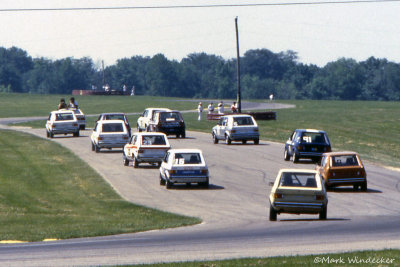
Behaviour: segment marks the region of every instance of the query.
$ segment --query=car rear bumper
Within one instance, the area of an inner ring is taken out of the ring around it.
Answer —
[[[230,136],[231,140],[250,140],[259,139],[259,134],[254,134],[245,133],[241,134],[231,134]]]
[[[292,213],[318,213],[323,209],[324,205],[324,203],[316,203],[296,202],[275,202],[271,205],[279,212]]]
[[[362,183],[366,182],[366,178],[360,177],[362,178],[359,177],[355,178],[336,178],[328,179],[327,182],[328,185],[350,185]]]
[[[118,141],[116,142],[99,142],[98,145],[100,148],[123,148],[127,142],[128,141]]]
[[[325,152],[297,152],[299,153],[295,153],[297,154],[299,158],[319,158],[323,156],[321,155]]]
[[[142,157],[138,156],[137,159],[140,162],[154,163],[155,162],[162,162],[162,161],[164,157]]]
[[[67,128],[65,129],[58,129],[54,130],[56,129],[51,130],[51,133],[56,134],[68,134],[75,133],[79,131],[79,128]]]
[[[173,183],[193,183],[206,182],[210,179],[209,178],[208,176],[172,176],[168,179]]]

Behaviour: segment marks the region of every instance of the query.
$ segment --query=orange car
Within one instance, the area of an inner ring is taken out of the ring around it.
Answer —
[[[326,187],[347,186],[352,185],[355,191],[360,187],[362,191],[367,191],[367,177],[365,169],[360,159],[359,155],[355,152],[330,152],[322,154],[321,164],[315,168],[320,172],[320,175],[324,180]]]

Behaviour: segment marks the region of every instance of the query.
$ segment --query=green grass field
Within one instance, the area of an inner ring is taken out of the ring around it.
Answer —
[[[124,200],[90,167],[75,156],[72,152],[57,144],[31,135],[12,131],[0,130],[0,240],[38,241],[48,238],[64,239],[69,238],[97,236],[134,232],[190,225],[200,223],[200,219],[181,216],[159,211],[130,203]]]
[[[303,256],[280,257],[260,258],[250,258],[216,261],[190,262],[182,262],[142,265],[138,266],[155,267],[167,267],[171,266],[182,267],[249,267],[251,266],[256,267],[277,267],[275,266],[283,267],[302,266],[306,267],[323,266],[332,266],[349,267],[353,266],[390,267],[400,266],[400,250],[385,250],[381,251],[367,251],[336,254],[313,255]],[[379,263],[368,263],[374,260]]]
[[[277,121],[259,121],[261,139],[284,143],[295,128],[310,128],[326,130],[330,138],[334,150],[350,150],[359,152],[364,160],[392,167],[400,167],[400,102],[361,101],[280,101],[284,103],[295,104],[296,108],[277,110]],[[181,110],[196,109],[196,102],[178,101],[170,101],[176,99],[144,96],[129,97],[125,96],[78,96],[77,99],[81,107],[86,114],[91,114],[104,112],[119,111],[128,113],[141,112],[147,107],[166,107]],[[60,96],[21,95],[9,94],[0,94],[0,113],[2,117],[46,115],[57,105]],[[196,113],[185,113],[184,116],[188,130],[200,131],[209,133],[216,122],[205,120],[198,122]],[[42,108],[37,110],[32,107],[29,111],[21,112],[28,101],[39,102],[45,97],[47,110]],[[34,127],[44,127],[44,120],[21,124]],[[138,116],[129,116],[131,125],[135,127]],[[88,118],[88,126],[93,127],[95,118]],[[205,101],[204,105],[209,104]]]

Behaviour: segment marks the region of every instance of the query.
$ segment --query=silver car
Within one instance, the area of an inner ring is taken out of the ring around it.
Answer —
[[[213,127],[212,132],[212,136],[214,144],[217,144],[219,140],[225,140],[226,144],[230,145],[232,141],[241,141],[244,145],[247,141],[252,140],[255,144],[259,144],[259,129],[256,120],[250,115],[227,115],[221,117],[217,125]]]

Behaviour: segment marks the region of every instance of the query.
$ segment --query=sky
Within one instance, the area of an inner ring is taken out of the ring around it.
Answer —
[[[116,60],[136,56],[151,56],[161,53],[171,60],[180,60],[190,54],[203,52],[220,56],[227,59],[236,58],[235,17],[238,17],[240,52],[242,56],[247,50],[266,48],[276,53],[289,50],[297,52],[299,62],[321,66],[343,57],[363,61],[370,57],[383,58],[400,63],[400,2],[356,3],[338,4],[235,7],[103,10],[47,11],[4,11],[4,9],[77,8],[100,7],[127,7],[225,4],[286,3],[298,3],[307,1],[295,0],[261,0],[255,1],[223,0],[140,0],[0,0],[0,46],[7,48],[14,46],[23,49],[32,57],[45,57],[53,60],[69,57],[77,58],[90,57],[98,67],[103,59],[106,66],[115,64]]]

